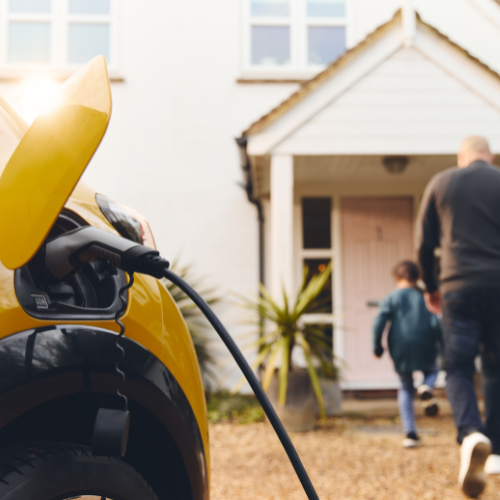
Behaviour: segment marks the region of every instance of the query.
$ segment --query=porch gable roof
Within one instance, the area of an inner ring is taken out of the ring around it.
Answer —
[[[295,154],[334,154],[340,151],[319,150],[312,152],[291,147],[291,137],[308,124],[324,110],[401,51],[410,49],[417,60],[427,67],[437,67],[445,79],[460,87],[461,91],[469,94],[474,103],[470,102],[470,107],[485,108],[480,110],[490,123],[500,118],[500,75],[436,29],[423,21],[417,14],[417,33],[410,46],[405,45],[405,38],[402,22],[402,14],[399,9],[390,21],[379,27],[357,46],[351,49],[271,111],[254,123],[243,133],[248,139],[247,153],[252,157],[268,155],[275,152]],[[450,146],[451,141],[441,150],[430,148],[429,153],[451,154],[458,144]],[[500,149],[500,130],[495,130],[494,149]],[[377,150],[360,151],[364,154],[381,153]],[[410,145],[408,151],[396,151],[410,154],[424,151],[412,151]],[[350,151],[342,150],[342,154],[350,154]],[[457,137],[463,131],[457,131]],[[394,151],[385,151],[388,155]]]

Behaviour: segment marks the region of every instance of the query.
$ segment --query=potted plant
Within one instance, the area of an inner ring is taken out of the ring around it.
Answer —
[[[259,353],[254,363],[255,367],[260,366],[262,384],[287,430],[302,431],[313,429],[318,406],[321,419],[325,416],[325,404],[321,386],[320,377],[338,379],[338,370],[333,356],[331,339],[317,325],[304,322],[304,315],[313,312],[318,313],[325,309],[325,301],[318,298],[331,274],[331,263],[322,272],[314,276],[308,281],[308,268],[304,269],[302,285],[293,301],[284,290],[281,304],[275,300],[263,285],[260,290],[260,297],[254,301],[245,301],[245,306],[256,311],[259,316],[259,325],[264,327],[257,342]],[[293,364],[293,355],[295,348],[302,351],[306,368],[299,368]]]

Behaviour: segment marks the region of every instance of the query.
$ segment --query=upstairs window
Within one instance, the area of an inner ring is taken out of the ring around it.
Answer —
[[[7,62],[11,64],[26,65],[45,65],[51,63],[52,29],[53,20],[51,0],[9,0],[8,5],[7,46]]]
[[[246,57],[245,66],[247,70],[279,71],[284,70],[307,71],[317,71],[334,61],[346,51],[347,8],[346,0],[244,0],[246,4]]]
[[[6,34],[3,38],[4,48],[0,53],[0,72],[13,74],[41,68],[56,69],[73,68],[83,65],[97,55],[104,55],[110,67],[114,66],[113,21],[113,12],[116,0],[0,0],[4,4],[2,24],[3,30]]]
[[[71,65],[80,65],[85,63],[97,55],[104,55],[109,63],[110,59],[110,40],[111,34],[110,30],[111,22],[110,16],[111,12],[110,7],[110,0],[69,0],[68,18],[67,59],[67,63]]]

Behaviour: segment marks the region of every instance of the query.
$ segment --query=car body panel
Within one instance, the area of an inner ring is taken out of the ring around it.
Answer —
[[[96,192],[85,183],[84,181],[80,180],[73,191],[70,197],[66,203],[65,208],[77,214],[87,222],[88,224],[101,229],[118,235],[118,233],[108,221],[102,212],[96,201]]]
[[[50,110],[40,115],[25,133],[6,165],[0,177],[0,241],[10,241],[9,245],[0,245],[0,259],[6,268],[13,269],[21,267],[31,260],[44,241],[102,139],[107,128],[111,113],[111,94],[105,58],[99,55],[86,65],[64,84],[60,98]]]
[[[208,467],[210,470],[209,449],[209,434],[206,404],[202,378],[193,342],[186,324],[175,302],[162,283],[157,282],[163,306],[163,336],[162,353],[161,357],[179,382],[189,399],[194,412],[197,417],[204,444]]]

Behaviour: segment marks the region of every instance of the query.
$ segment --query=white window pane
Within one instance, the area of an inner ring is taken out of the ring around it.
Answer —
[[[50,62],[50,23],[39,23],[11,22],[9,25],[9,35],[8,58],[9,62],[18,63],[26,63],[45,64]]]
[[[51,0],[10,0],[9,4],[9,8],[10,12],[16,12],[39,13],[51,13]]]
[[[290,9],[289,0],[251,0],[251,12],[252,16],[263,16],[284,17],[288,17]]]
[[[308,17],[345,17],[345,0],[307,0],[307,13]]]
[[[309,64],[320,65],[325,65],[332,62],[345,52],[346,48],[345,31],[345,27],[308,27],[308,60]]]
[[[104,55],[109,63],[110,32],[108,24],[69,24],[68,62],[71,64],[83,64],[87,62],[97,55]]]
[[[266,66],[287,65],[290,61],[290,32],[289,27],[263,26],[252,26],[252,64]]]
[[[110,0],[70,0],[69,6],[69,10],[70,14],[109,14],[110,10]]]

